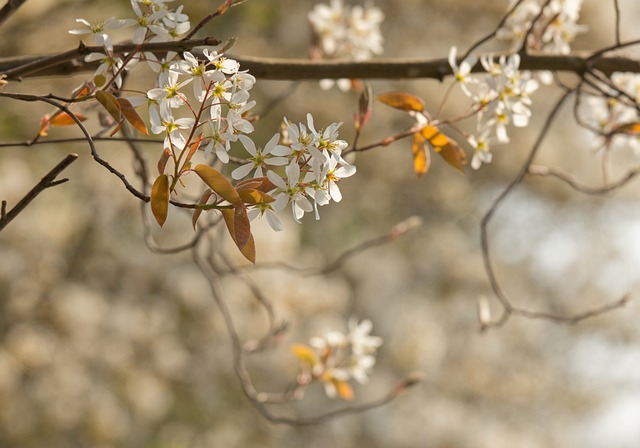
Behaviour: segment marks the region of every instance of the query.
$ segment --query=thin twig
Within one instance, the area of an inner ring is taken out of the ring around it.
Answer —
[[[69,154],[53,168],[8,212],[6,210],[6,201],[2,201],[2,209],[0,215],[0,231],[20,213],[41,193],[48,188],[56,186],[69,180],[65,179],[56,180],[57,176],[78,158],[78,154]]]
[[[600,195],[608,193],[621,188],[637,176],[640,172],[640,167],[636,167],[630,170],[621,178],[615,182],[609,183],[603,186],[596,187],[585,184],[572,174],[556,167],[534,166],[530,166],[528,170],[528,174],[543,176],[551,176],[561,180],[577,191],[590,195]]]

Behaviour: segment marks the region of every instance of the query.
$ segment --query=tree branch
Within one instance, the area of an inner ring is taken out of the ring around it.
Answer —
[[[6,4],[0,9],[0,26],[12,16],[27,0],[8,0]]]
[[[250,73],[258,78],[274,80],[308,80],[348,78],[355,79],[404,79],[428,78],[441,80],[452,74],[447,58],[431,59],[376,59],[367,61],[290,59],[228,55],[238,61],[243,69],[248,69]],[[82,45],[76,49],[55,55],[0,58],[0,74],[5,74],[9,80],[29,77],[66,75],[93,70],[99,66],[97,62],[87,63],[78,58],[89,53],[102,51],[102,47],[89,47]],[[520,70],[548,70],[558,72],[570,72],[581,75],[594,69],[609,76],[612,72],[631,72],[640,73],[640,61],[620,56],[596,56],[585,53],[577,53],[570,55],[521,55]],[[212,45],[219,41],[210,38],[194,41],[183,41],[146,44],[137,47],[132,44],[114,46],[114,52],[143,51],[185,51],[197,46]],[[473,72],[485,72],[480,63],[473,67]]]
[[[8,212],[6,212],[6,206],[7,202],[3,200],[0,215],[0,231],[30,204],[40,193],[46,189],[66,182],[68,179],[55,180],[57,176],[78,158],[78,154],[69,154],[52,169]]]

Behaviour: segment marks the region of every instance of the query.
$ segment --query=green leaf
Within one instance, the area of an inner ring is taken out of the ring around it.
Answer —
[[[154,182],[151,192],[150,200],[152,212],[158,224],[162,227],[166,220],[168,212],[169,194],[169,180],[168,175],[162,174]]]
[[[231,183],[218,171],[208,165],[200,164],[193,169],[208,186],[221,197],[235,206],[241,206],[243,202],[238,193]]]

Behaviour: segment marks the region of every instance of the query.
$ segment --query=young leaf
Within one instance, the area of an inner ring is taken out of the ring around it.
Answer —
[[[68,126],[77,124],[74,119],[69,115],[65,112],[57,112],[52,116],[48,115],[44,115],[41,121],[39,132],[39,136],[48,136],[48,131],[50,126]],[[75,116],[80,121],[84,121],[88,118],[82,114],[76,113]]]
[[[291,349],[294,355],[302,361],[312,367],[318,364],[319,362],[318,358],[314,350],[310,347],[304,344],[299,344],[297,343],[292,345]]]
[[[239,194],[244,204],[253,205],[268,203],[275,201],[273,197],[259,190],[255,189],[244,189],[238,191]]]
[[[407,93],[401,92],[389,92],[389,93],[378,95],[375,99],[391,107],[406,111],[413,111],[422,112],[424,109],[424,104],[422,99]]]
[[[425,145],[425,138],[419,132],[415,132],[413,137],[412,148],[414,167],[415,173],[419,176],[426,174],[429,168],[430,162],[430,154]]]
[[[184,167],[189,163],[195,152],[199,147],[203,139],[203,134],[200,134],[195,140],[194,142],[189,145],[189,150],[184,163],[183,167]]]
[[[236,185],[236,190],[239,192],[243,190],[249,189],[253,189],[261,191],[265,193],[273,190],[277,188],[267,177],[259,177],[257,178],[247,179],[240,182]]]
[[[102,90],[98,90],[95,95],[97,101],[100,102],[108,113],[117,121],[121,120],[122,116],[120,103],[118,101],[113,95]]]
[[[224,199],[236,206],[242,206],[242,200],[236,190],[226,178],[226,177],[212,167],[203,164],[199,164],[193,169],[206,184],[215,192]]]
[[[437,127],[428,125],[421,129],[422,136],[427,139],[436,152],[449,164],[460,171],[463,171],[463,165],[467,165],[467,159],[463,150],[458,146],[456,142],[452,140],[441,132]]]
[[[247,244],[251,236],[251,232],[250,221],[248,217],[246,208],[243,206],[235,207],[234,214],[234,231],[236,243],[238,247],[241,251]]]
[[[613,132],[623,132],[630,135],[636,135],[640,134],[640,122],[634,121],[636,122],[630,122],[624,123],[615,128]]]
[[[203,193],[199,201],[198,200],[198,205],[202,205],[206,204],[213,193],[212,190],[211,190],[207,188]],[[193,213],[192,218],[192,224],[195,231],[197,221],[203,210],[204,209],[198,208],[196,208]]]
[[[157,166],[159,174],[164,174],[165,169],[168,161],[172,154],[169,148],[165,148],[158,162]]]
[[[247,260],[254,264],[256,263],[256,251],[254,238],[253,238],[252,234],[249,234],[249,239],[245,245],[241,250],[241,252]]]
[[[243,255],[251,262],[255,264],[256,258],[255,243],[253,237],[250,232],[250,228],[245,229],[245,225],[249,225],[248,216],[245,223],[242,215],[241,217],[237,210],[239,208],[243,209],[246,217],[246,211],[242,206],[235,209],[221,209],[224,220],[230,235]],[[235,232],[241,233],[242,238],[238,239]],[[240,222],[240,223],[235,222],[237,216]],[[247,230],[248,232],[248,239],[247,236]]]
[[[354,396],[353,390],[351,386],[346,381],[342,381],[333,379],[332,381],[336,389],[336,391],[339,397],[345,400],[352,400]]]
[[[152,212],[158,224],[162,227],[166,220],[168,212],[169,194],[169,180],[168,175],[162,174],[154,182],[151,192],[151,200],[150,200]]]
[[[117,98],[117,102],[119,103],[120,109],[126,120],[136,129],[143,134],[148,135],[148,131],[146,125],[133,106],[130,101],[125,98]]]

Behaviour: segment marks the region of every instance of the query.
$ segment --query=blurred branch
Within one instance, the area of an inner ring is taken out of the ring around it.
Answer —
[[[594,317],[626,305],[631,298],[626,294],[622,299],[580,313],[567,315],[530,310],[513,305],[511,300],[500,284],[494,269],[490,254],[490,249],[488,233],[488,226],[492,218],[502,202],[506,199],[525,178],[527,174],[550,175],[560,178],[579,191],[590,194],[600,194],[621,187],[638,173],[637,169],[630,171],[625,178],[613,184],[609,184],[602,188],[596,189],[583,185],[569,175],[559,170],[541,167],[533,167],[532,164],[545,138],[566,100],[572,95],[576,93],[576,89],[565,89],[564,93],[556,103],[549,114],[526,160],[513,180],[498,196],[484,216],[481,223],[481,244],[485,270],[489,279],[491,287],[502,306],[502,315],[495,321],[487,317],[487,313],[481,313],[481,330],[486,330],[492,327],[500,327],[505,324],[511,315],[518,315],[530,318],[547,320],[552,322],[573,324],[588,318]]]
[[[0,26],[12,16],[27,0],[8,0],[6,4],[0,9]]]
[[[68,178],[56,180],[57,176],[78,158],[78,154],[69,154],[52,169],[10,210],[6,212],[7,201],[3,200],[1,205],[0,216],[0,231],[20,213],[42,192],[48,188],[56,186],[68,181]]]
[[[228,55],[240,63],[242,69],[248,69],[250,73],[258,78],[276,80],[310,80],[347,78],[356,79],[400,79],[430,78],[442,80],[453,73],[447,59],[379,59],[362,61],[336,60],[284,59],[249,56]],[[103,52],[102,47],[89,47],[82,44],[77,49],[51,56],[34,56],[11,58],[0,58],[0,74],[6,74],[8,79],[16,79],[37,76],[67,75],[97,69],[98,63],[87,63],[77,58],[92,52]],[[595,56],[587,53],[577,53],[570,55],[557,55],[527,54],[521,56],[520,70],[548,70],[558,72],[571,72],[581,75],[593,69],[608,75],[614,72],[629,72],[640,73],[640,61],[620,56]],[[200,40],[156,43],[137,46],[130,44],[114,46],[114,52],[147,51],[182,51],[191,50],[194,46],[215,45],[213,37]],[[473,67],[473,72],[485,72],[483,66],[479,63]]]
[[[554,167],[536,166],[531,165],[528,169],[528,174],[542,176],[549,176],[557,178],[566,183],[574,189],[585,194],[594,195],[604,194],[621,188],[637,176],[640,172],[640,167],[637,167],[627,172],[622,178],[615,182],[609,183],[600,187],[596,187],[588,185],[582,182],[575,176],[559,168]]]

